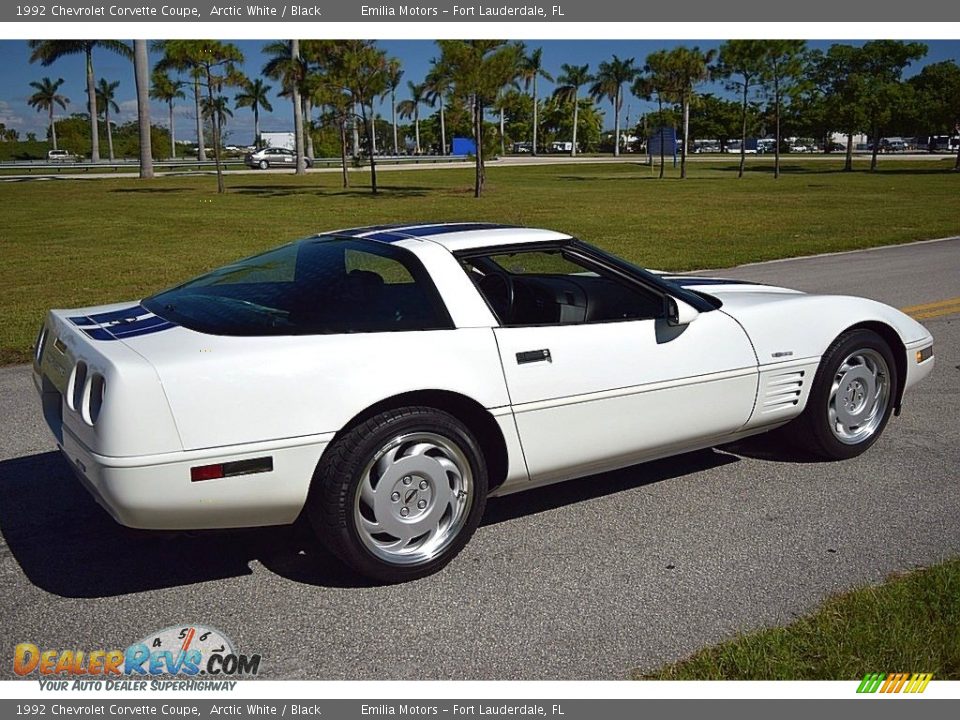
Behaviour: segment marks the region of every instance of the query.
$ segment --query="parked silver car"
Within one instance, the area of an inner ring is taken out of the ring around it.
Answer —
[[[245,163],[252,168],[266,169],[270,167],[286,166],[291,168],[296,166],[296,156],[294,152],[286,148],[274,147],[267,147],[255,152],[247,154],[245,158]],[[307,168],[312,167],[313,163],[310,158],[305,157],[305,163]]]

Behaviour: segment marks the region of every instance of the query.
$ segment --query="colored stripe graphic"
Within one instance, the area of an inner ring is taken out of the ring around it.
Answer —
[[[933,676],[932,673],[868,673],[863,678],[856,692],[867,694],[877,693],[886,694],[906,693],[915,694],[923,693]]]

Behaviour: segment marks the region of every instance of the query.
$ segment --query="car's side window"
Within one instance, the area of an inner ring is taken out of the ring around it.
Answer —
[[[658,318],[663,315],[663,301],[661,295],[594,267],[561,248],[546,250],[490,253],[486,255],[472,255],[461,260],[462,265],[501,323],[506,326],[578,324]]]

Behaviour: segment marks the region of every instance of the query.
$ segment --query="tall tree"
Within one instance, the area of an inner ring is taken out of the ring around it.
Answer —
[[[95,78],[93,62],[93,49],[109,50],[132,60],[133,52],[128,44],[118,40],[31,40],[28,44],[32,51],[30,62],[38,61],[44,66],[49,66],[61,58],[77,54],[83,54],[85,58],[86,76],[86,83],[90,121],[91,149],[91,160],[96,163],[100,160]]]
[[[928,49],[924,43],[887,40],[876,40],[865,43],[860,50],[860,64],[865,77],[863,103],[872,143],[871,171],[876,169],[879,149],[884,131],[898,111],[902,112],[909,101],[907,93],[910,88],[902,83],[903,72],[912,62],[925,56]]]
[[[108,155],[111,162],[115,160],[113,143],[112,128],[110,118],[110,114],[111,108],[115,113],[119,113],[119,107],[115,100],[115,93],[120,81],[108,82],[105,78],[101,78],[96,87],[96,93],[98,106],[98,110],[102,107],[104,115],[104,123],[106,127],[108,144]]]
[[[480,198],[485,184],[484,116],[487,107],[495,100],[500,89],[511,81],[515,74],[520,54],[520,46],[501,40],[437,40],[441,53],[441,63],[448,68],[455,94],[462,98],[469,99],[472,111],[474,140],[476,144],[474,196]]]
[[[238,68],[244,59],[243,54],[236,45],[215,40],[166,40],[165,45],[165,52],[170,61],[196,71],[206,91],[206,96],[203,103],[204,114],[211,120],[212,138],[217,177],[217,185],[219,194],[225,192],[221,160],[221,143],[220,120],[224,115],[218,111],[221,106],[219,100],[225,87],[241,85],[244,79]]]
[[[290,98],[293,106],[295,146],[301,149],[298,152],[296,174],[305,174],[305,161],[304,115],[301,95],[310,93],[306,86],[307,68],[300,52],[300,41],[278,41],[269,43],[263,48],[263,52],[271,57],[263,67],[263,74],[281,82],[282,94]],[[297,54],[294,54],[294,45],[296,45]],[[297,131],[298,117],[300,130]]]
[[[393,152],[394,156],[399,155],[396,92],[402,80],[404,73],[398,60],[395,59],[390,61],[387,71],[387,90],[390,98],[391,112],[391,120],[393,140]]]
[[[675,97],[681,107],[683,142],[681,149],[681,178],[686,178],[686,162],[689,145],[689,126],[690,108],[694,99],[696,86],[710,78],[710,64],[716,56],[716,50],[710,50],[703,54],[698,47],[689,48],[682,46],[678,46],[667,52],[666,56],[671,88]]]
[[[197,142],[197,149],[198,161],[203,162],[207,161],[202,106],[202,89],[203,69],[190,63],[182,52],[177,56],[171,56],[167,49],[170,41],[160,40],[153,43],[152,48],[156,51],[162,53],[162,57],[154,68],[154,72],[164,72],[173,71],[179,74],[186,74],[193,89],[193,95]]]
[[[445,98],[450,88],[450,79],[445,67],[444,68],[435,57],[431,62],[431,68],[428,72],[424,82],[426,94],[425,101],[432,107],[439,105],[439,114],[441,137],[441,155],[447,155],[446,128],[445,108],[446,102]]]
[[[634,81],[631,87],[631,92],[640,99],[647,100],[656,100],[658,109],[655,119],[659,137],[659,178],[663,179],[665,171],[665,139],[664,135],[666,115],[664,111],[664,102],[670,103],[677,99],[676,80],[671,67],[668,50],[659,50],[647,56],[643,71]]]
[[[532,153],[535,157],[538,152],[538,132],[539,128],[538,103],[538,78],[553,82],[553,77],[543,66],[542,56],[543,52],[542,48],[537,48],[528,55],[522,55],[519,70],[519,77],[523,82],[526,90],[531,93],[533,108],[532,133]]]
[[[960,134],[960,68],[955,61],[945,61],[927,65],[915,76],[908,81],[914,89],[917,98],[916,111],[916,123],[924,128],[924,133],[945,134]],[[960,172],[960,147],[959,145],[954,169]]]
[[[408,119],[413,119],[415,131],[415,154],[420,155],[422,151],[420,140],[420,104],[427,102],[427,87],[425,83],[414,83],[408,80],[407,85],[410,98],[400,102],[397,107],[400,117]]]
[[[174,113],[175,105],[175,100],[186,98],[182,89],[183,83],[179,79],[173,80],[168,73],[162,70],[158,70],[153,73],[150,97],[167,104],[170,141],[170,158],[176,158],[176,138]]]
[[[246,81],[239,93],[234,98],[236,108],[248,107],[252,109],[254,115],[255,143],[256,147],[260,149],[260,108],[271,113],[273,109],[269,99],[269,92],[272,88],[259,78]]]
[[[823,112],[830,120],[831,124],[847,136],[844,171],[852,172],[853,136],[867,125],[862,99],[866,91],[866,79],[863,72],[862,54],[860,48],[844,44],[832,44],[825,53],[817,49],[808,54],[808,83],[821,89],[823,96]]]
[[[591,96],[595,99],[607,99],[612,103],[614,114],[614,156],[620,156],[620,114],[623,102],[623,85],[634,80],[639,72],[639,68],[635,67],[635,58],[620,59],[615,53],[610,60],[601,62],[594,78],[594,82],[590,89]]]
[[[784,97],[790,93],[798,79],[802,74],[806,42],[801,40],[778,39],[763,41],[763,70],[761,80],[768,94],[772,97],[774,105],[775,143],[774,179],[780,178],[781,123]]]
[[[66,110],[66,105],[70,102],[68,98],[58,92],[64,81],[63,77],[53,81],[48,77],[43,77],[41,81],[30,82],[30,86],[37,91],[27,99],[28,105],[39,111],[48,111],[49,127],[53,148],[58,149],[54,112],[56,105]]]
[[[137,100],[139,143],[139,175],[141,179],[148,179],[154,176],[152,148],[149,90],[148,78],[150,73],[147,40],[134,40],[134,69]]]
[[[564,63],[561,67],[562,72],[557,78],[558,86],[554,92],[554,98],[561,103],[572,105],[573,114],[572,133],[572,143],[571,156],[575,157],[577,153],[577,135],[579,116],[579,89],[593,80],[588,64],[577,66]]]
[[[354,103],[360,110],[360,118],[365,130],[371,173],[371,190],[374,195],[378,193],[375,138],[375,123],[373,103],[387,88],[389,69],[389,62],[384,51],[378,48],[371,41],[352,40],[341,43],[343,49],[341,57],[342,68],[340,76],[347,79],[348,83],[346,88],[351,93]]]
[[[728,80],[727,89],[739,92],[741,97],[741,120],[740,159],[738,178],[742,178],[745,170],[745,157],[749,98],[751,90],[757,86],[763,76],[765,65],[764,61],[765,49],[764,42],[759,40],[729,40],[721,45],[716,76]]]

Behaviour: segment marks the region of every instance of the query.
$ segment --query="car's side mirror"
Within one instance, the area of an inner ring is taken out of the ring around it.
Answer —
[[[699,311],[691,305],[681,300],[668,295],[665,299],[665,312],[668,324],[672,326],[683,326],[688,325],[696,320],[699,315]]]

